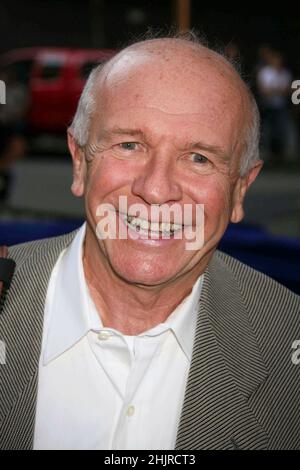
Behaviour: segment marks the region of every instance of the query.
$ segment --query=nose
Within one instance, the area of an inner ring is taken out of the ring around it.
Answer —
[[[179,201],[182,197],[182,192],[181,185],[176,182],[175,177],[174,164],[166,160],[168,159],[159,158],[155,157],[148,162],[141,172],[135,179],[132,185],[132,193],[135,195],[140,197],[149,204],[160,204],[169,203],[175,201]]]

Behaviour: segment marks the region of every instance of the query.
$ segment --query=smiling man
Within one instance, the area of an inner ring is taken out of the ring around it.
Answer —
[[[276,282],[218,251],[217,246],[230,221],[236,223],[243,219],[243,201],[247,190],[263,166],[258,154],[259,118],[256,104],[248,88],[231,64],[221,55],[194,41],[182,38],[163,38],[139,42],[123,50],[104,65],[93,71],[82,94],[74,120],[68,132],[69,146],[73,161],[73,195],[85,198],[86,222],[78,231],[64,236],[10,248],[10,255],[17,263],[17,272],[0,321],[0,336],[7,346],[7,364],[1,367],[0,447],[31,449],[300,449],[299,387],[300,369],[292,361],[292,345],[299,337],[299,298]],[[187,249],[192,234],[200,235],[194,249]],[[105,209],[109,213],[108,230],[104,236]]]

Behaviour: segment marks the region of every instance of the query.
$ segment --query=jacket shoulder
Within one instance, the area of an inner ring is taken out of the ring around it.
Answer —
[[[260,298],[272,297],[274,301],[287,296],[297,302],[300,302],[300,296],[290,290],[272,278],[265,274],[247,265],[225,253],[217,250],[215,256],[216,263],[233,276],[237,283],[242,293],[246,296],[255,292]]]
[[[51,251],[55,252],[60,251],[63,249],[72,241],[79,229],[78,229],[66,234],[54,237],[46,238],[16,245],[9,247],[8,252],[8,256],[12,258],[16,263],[17,269],[26,261],[31,258],[42,258],[46,255],[50,253]]]
[[[279,344],[285,344],[285,347],[290,349],[294,341],[300,338],[300,296],[291,291],[287,288],[268,276],[248,266],[223,252],[217,251],[215,255],[215,263],[231,278],[231,282],[239,291],[247,311],[249,320],[255,332],[257,339],[261,345],[262,349],[269,350],[269,354],[274,358],[279,349]]]

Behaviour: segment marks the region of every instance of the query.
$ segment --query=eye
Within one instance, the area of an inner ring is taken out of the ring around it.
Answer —
[[[126,150],[133,151],[131,150],[136,150],[138,145],[138,143],[136,142],[123,142],[118,145],[122,148],[120,149]]]
[[[207,163],[209,161],[207,157],[203,156],[202,154],[196,153],[192,153],[191,156],[192,156],[192,160],[196,163]]]
[[[131,141],[125,142],[117,142],[113,144],[111,150],[112,150],[112,154],[116,156],[117,158],[130,159],[141,159],[141,157],[145,154],[146,150],[146,148],[144,144],[140,142]]]

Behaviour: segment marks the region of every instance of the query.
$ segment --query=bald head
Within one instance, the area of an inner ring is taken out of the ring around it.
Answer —
[[[154,62],[162,64],[164,69],[169,65],[173,66],[178,70],[179,74],[186,72],[193,71],[197,68],[206,67],[210,68],[219,76],[227,77],[230,81],[234,79],[236,86],[241,86],[247,94],[247,88],[237,72],[233,66],[225,57],[203,45],[183,38],[162,38],[147,40],[135,43],[121,51],[106,63],[103,69],[103,74],[118,70],[120,73],[123,68],[128,74],[133,69],[139,65]]]
[[[124,49],[106,63],[93,71],[81,98],[78,109],[71,128],[73,135],[80,145],[86,145],[90,134],[92,119],[99,104],[101,108],[111,106],[113,96],[119,95],[118,106],[127,107],[134,103],[134,107],[145,106],[158,109],[169,115],[199,114],[199,118],[204,118],[201,113],[205,106],[205,119],[208,125],[218,116],[223,115],[222,126],[231,126],[234,130],[232,141],[232,152],[241,157],[240,170],[244,174],[258,157],[257,149],[258,143],[258,116],[256,104],[249,89],[230,62],[221,55],[202,45],[182,38],[162,38],[138,42]]]

